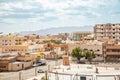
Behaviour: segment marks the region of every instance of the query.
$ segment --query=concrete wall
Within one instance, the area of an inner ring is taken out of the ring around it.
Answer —
[[[32,62],[32,61],[28,62],[17,62],[9,63],[8,70],[9,71],[16,71],[24,69],[31,67],[33,63]]]
[[[12,62],[14,63],[9,63],[9,66],[8,71],[15,71],[22,70],[22,62],[17,62],[19,63]]]
[[[58,55],[56,54],[48,54],[44,57],[48,60],[54,60],[59,58],[63,56],[59,54]]]
[[[33,63],[32,61],[28,62],[23,62],[23,69],[25,69],[31,67]]]

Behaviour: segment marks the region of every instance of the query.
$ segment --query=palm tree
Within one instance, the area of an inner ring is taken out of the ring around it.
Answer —
[[[77,47],[73,49],[71,55],[73,57],[78,59],[76,60],[80,60],[83,56],[84,58],[84,51],[79,47]]]
[[[90,63],[91,64],[92,59],[95,58],[95,55],[93,51],[91,51],[87,50],[86,52],[85,50],[85,56],[86,58]]]

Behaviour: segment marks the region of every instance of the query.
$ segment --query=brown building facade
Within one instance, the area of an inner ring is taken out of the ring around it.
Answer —
[[[106,46],[106,60],[109,61],[120,61],[120,45],[109,45],[111,46]]]

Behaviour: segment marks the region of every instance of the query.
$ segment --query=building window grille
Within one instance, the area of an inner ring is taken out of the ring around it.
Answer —
[[[98,48],[97,51],[100,51]]]
[[[114,36],[113,39],[115,38]]]

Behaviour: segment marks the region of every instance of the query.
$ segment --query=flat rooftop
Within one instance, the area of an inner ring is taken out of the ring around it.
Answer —
[[[49,80],[81,80],[81,76],[82,77],[86,78],[86,80],[120,80],[117,78],[120,78],[120,67],[115,68],[113,67],[97,67],[94,65],[79,64],[72,64],[69,66],[61,66],[63,65],[56,67],[59,69],[55,69],[51,72],[50,73]],[[96,68],[98,69],[98,73],[96,73]]]
[[[49,71],[48,76],[49,80],[120,80],[120,69],[119,65],[118,67],[96,67],[95,65],[83,64],[72,64],[69,66],[64,66],[62,65],[56,66],[53,68],[49,67],[51,68],[51,71]],[[32,78],[26,80],[28,80],[39,79],[44,76],[46,75],[44,74],[40,75],[39,75]],[[98,73],[96,73],[96,68],[98,69]]]

